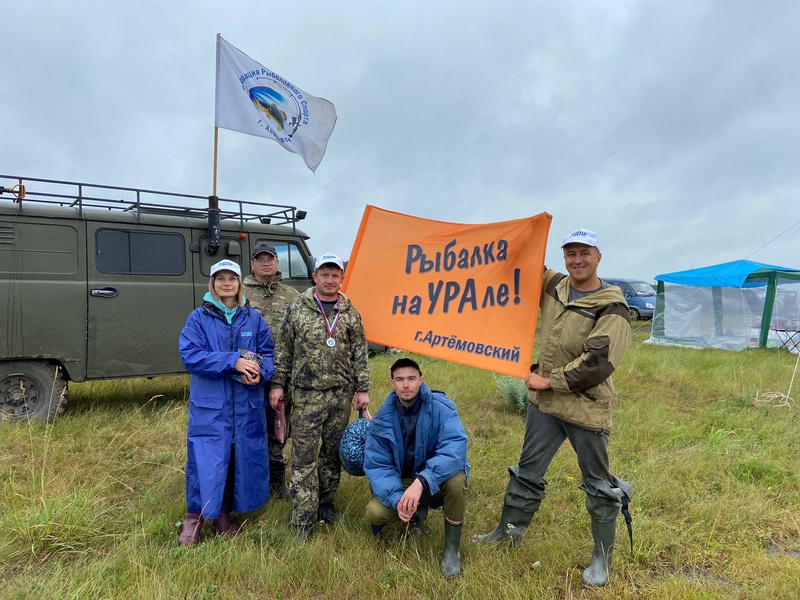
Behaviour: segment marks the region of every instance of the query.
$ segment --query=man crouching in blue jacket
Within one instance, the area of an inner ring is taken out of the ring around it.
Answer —
[[[394,388],[369,424],[364,453],[364,470],[374,494],[366,509],[366,518],[376,536],[386,524],[399,520],[409,524],[409,531],[418,536],[423,535],[429,506],[443,506],[445,537],[441,571],[448,578],[455,578],[461,573],[461,566],[459,549],[465,512],[469,464],[467,457],[468,438],[454,404],[443,392],[433,391],[424,383],[419,365],[413,359],[401,358],[391,366],[391,381]]]

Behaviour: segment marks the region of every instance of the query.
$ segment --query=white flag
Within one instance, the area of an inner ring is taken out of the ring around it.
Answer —
[[[312,172],[316,170],[325,153],[328,141],[337,119],[334,105],[327,100],[311,96],[280,76],[249,57],[230,44],[217,34],[215,126],[256,136],[272,138],[288,150],[301,156]]]

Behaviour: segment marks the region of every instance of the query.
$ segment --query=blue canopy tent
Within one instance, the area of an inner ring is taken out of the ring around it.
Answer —
[[[656,306],[649,343],[687,346],[699,348],[713,347],[737,350],[749,347],[784,346],[797,351],[800,341],[800,270],[744,260],[730,262],[691,270],[658,275]]]

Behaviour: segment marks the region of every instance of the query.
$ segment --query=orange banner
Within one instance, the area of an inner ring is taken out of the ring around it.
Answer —
[[[367,337],[372,342],[512,376],[523,377],[528,373],[531,362],[546,248],[551,216],[546,213],[523,219],[489,224],[469,225],[429,220],[389,211],[367,205],[353,248],[342,288],[362,315]]]

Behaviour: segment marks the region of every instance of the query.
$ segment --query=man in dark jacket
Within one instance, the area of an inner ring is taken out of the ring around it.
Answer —
[[[605,282],[596,275],[601,256],[596,234],[586,229],[578,229],[563,240],[562,247],[568,276],[548,269],[544,275],[541,299],[541,344],[538,363],[532,366],[526,384],[530,391],[524,440],[518,465],[511,467],[500,523],[493,532],[473,537],[472,543],[506,541],[516,545],[545,497],[545,473],[560,446],[568,439],[576,453],[582,474],[581,488],[586,494],[586,506],[591,518],[591,529],[594,541],[591,565],[583,572],[582,583],[588,587],[600,587],[606,584],[610,573],[617,518],[621,508],[631,498],[631,485],[611,474],[607,450],[614,390],[611,375],[621,362],[631,338],[628,308],[620,289]]]
[[[364,457],[364,470],[374,494],[366,509],[366,518],[377,535],[385,524],[399,520],[408,523],[413,534],[422,535],[429,505],[443,505],[445,536],[445,544],[441,567],[442,573],[449,578],[457,577],[461,570],[459,549],[465,511],[469,464],[467,458],[467,436],[454,404],[444,393],[433,391],[424,383],[419,365],[409,358],[401,358],[391,366],[392,391],[368,426]]]

